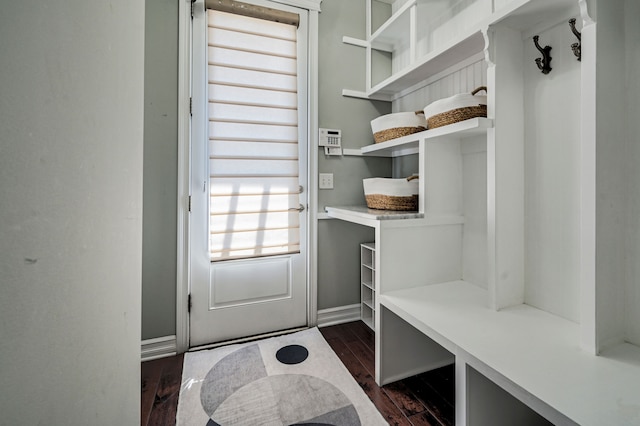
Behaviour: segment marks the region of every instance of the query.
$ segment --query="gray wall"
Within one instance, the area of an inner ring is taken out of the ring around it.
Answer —
[[[342,96],[342,88],[364,91],[365,63],[365,49],[342,43],[342,36],[348,36],[365,39],[365,0],[323,0],[319,23],[319,127],[337,128],[342,130],[342,140],[343,148],[355,149],[373,143],[370,121],[380,115],[391,112],[391,103],[375,102]],[[318,221],[318,310],[358,303],[360,299],[360,243],[374,241],[374,229],[331,219]],[[334,173],[334,190],[319,190],[318,202],[320,211],[324,211],[324,206],[331,206],[365,204],[361,179],[374,176],[391,177],[391,161],[387,159],[352,157],[327,157],[319,151],[318,169],[320,173]]]
[[[178,26],[178,3],[174,0],[154,0],[146,2],[145,24],[144,143],[144,170],[142,304],[142,339],[148,339],[176,334],[176,272],[177,250],[177,142]]]
[[[625,87],[627,91],[627,109],[626,136],[628,149],[626,169],[626,176],[630,182],[640,182],[640,170],[637,166],[640,162],[640,124],[638,120],[640,116],[640,82],[638,78],[640,74],[640,30],[637,25],[636,19],[640,14],[640,3],[633,0],[625,0],[626,58],[626,66]],[[629,184],[629,207],[627,213],[627,223],[631,231],[627,233],[628,249],[627,247],[628,271],[625,297],[626,305],[626,340],[640,347],[640,278],[640,216],[640,192],[637,184]]]
[[[177,3],[171,0],[155,0],[146,2],[145,61],[145,118],[143,292],[142,338],[147,339],[175,334],[176,195],[177,131],[177,37],[178,15]],[[340,128],[343,132],[343,146],[352,149],[371,144],[373,140],[369,123],[373,118],[390,112],[391,104],[342,97],[342,88],[364,90],[364,49],[343,44],[342,35],[365,38],[365,0],[323,0],[319,22],[320,51],[319,82],[319,123],[321,127]],[[333,220],[324,220],[319,223],[318,288],[318,308],[322,309],[356,303],[359,299],[359,243],[373,240],[373,233],[370,229]],[[387,159],[367,159],[352,157],[328,158],[319,154],[319,172],[334,173],[335,190],[320,190],[318,207],[322,212],[327,205],[364,204],[361,179],[373,176],[391,176],[391,162]]]
[[[60,0],[42,1],[3,2],[0,18],[0,55],[3,59],[0,80],[0,276],[0,345],[1,423],[8,425],[133,425],[139,423],[142,209],[144,1],[125,0],[90,2]]]
[[[318,309],[324,309],[360,303],[360,243],[374,241],[374,233],[373,228],[353,224],[340,220],[320,220],[318,224],[318,248],[319,254],[318,259],[319,263],[318,274]]]

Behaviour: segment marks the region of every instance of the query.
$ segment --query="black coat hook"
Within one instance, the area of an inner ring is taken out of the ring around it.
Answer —
[[[572,32],[578,39],[578,42],[571,45],[571,47],[575,56],[576,56],[578,61],[581,61],[581,33],[577,30],[575,26],[576,20],[577,19],[573,18],[569,20],[569,24]]]
[[[539,36],[537,35],[532,38],[537,49],[542,53],[543,57],[541,58],[536,58],[535,61],[538,67],[542,72],[544,74],[548,74],[552,69],[550,65],[551,59],[550,52],[552,48],[549,46],[545,46],[543,49],[538,42]]]

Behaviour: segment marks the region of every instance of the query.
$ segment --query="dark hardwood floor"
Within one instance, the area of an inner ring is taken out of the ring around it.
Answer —
[[[180,388],[183,363],[183,354],[175,356],[151,361],[143,362],[141,366],[141,426],[149,425],[160,426],[169,425],[174,426],[176,419],[176,413]]]
[[[454,425],[454,406],[455,392],[454,365],[449,366],[387,385],[381,388],[375,383],[374,356],[374,333],[363,323],[359,321],[320,329],[324,337],[377,408],[390,425],[437,426],[447,426]]]
[[[437,426],[454,426],[454,369],[453,365],[409,378],[380,388],[376,385],[374,377],[374,333],[363,323],[359,321],[350,323],[320,328],[322,334],[358,383],[390,425]],[[142,363],[141,426],[174,426],[181,379],[183,355]]]

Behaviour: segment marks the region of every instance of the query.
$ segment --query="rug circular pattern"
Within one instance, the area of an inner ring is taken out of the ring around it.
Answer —
[[[288,345],[283,347],[276,352],[276,356],[277,360],[284,364],[291,365],[299,364],[300,363],[307,359],[309,354],[307,349],[303,346],[299,345]]]
[[[296,425],[360,425],[360,418],[353,404],[343,392],[332,384],[320,378],[304,374],[280,374],[269,376],[265,369],[260,351],[257,345],[250,345],[229,354],[222,359],[207,373],[200,390],[201,405],[211,420],[206,425],[252,424]],[[278,350],[285,362],[278,357],[279,361],[286,365],[301,363],[308,357],[308,350],[301,345],[288,345]]]

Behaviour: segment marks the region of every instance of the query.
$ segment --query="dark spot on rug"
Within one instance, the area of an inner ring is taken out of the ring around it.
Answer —
[[[210,419],[205,426],[221,426],[221,425],[211,419]]]
[[[335,425],[324,423],[297,423],[293,425],[291,426],[335,426]]]
[[[284,364],[291,365],[297,364],[301,363],[307,359],[308,355],[308,351],[304,346],[298,345],[290,345],[283,347],[277,351],[276,356],[277,360]]]

